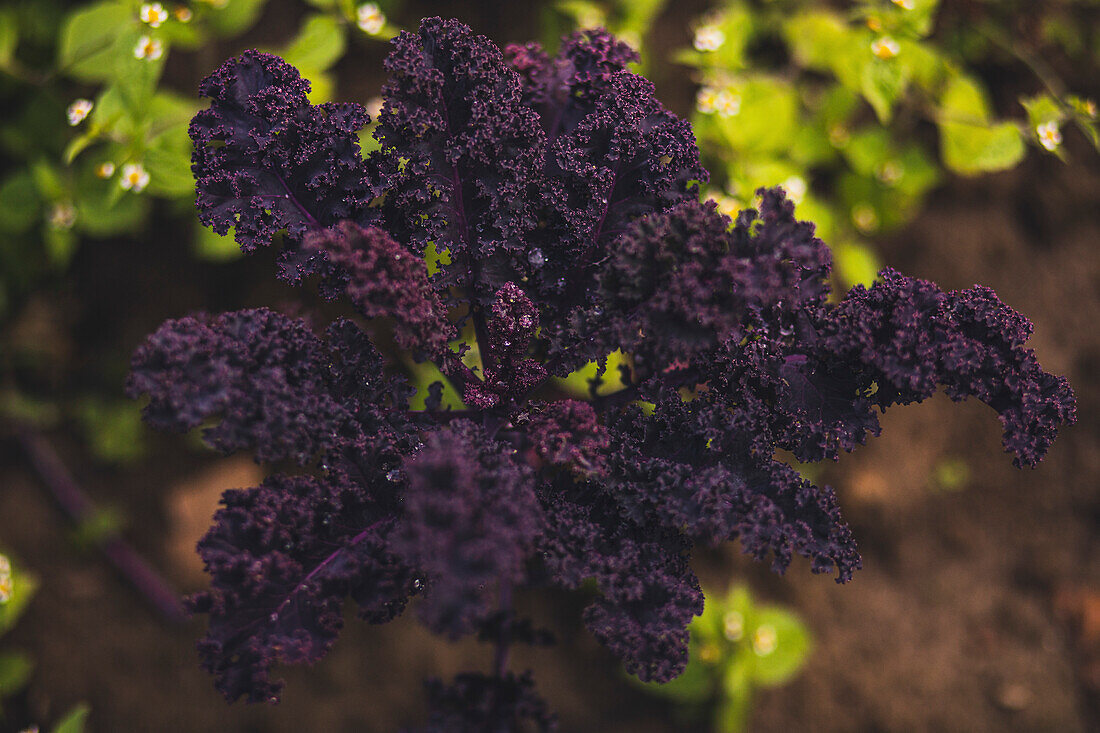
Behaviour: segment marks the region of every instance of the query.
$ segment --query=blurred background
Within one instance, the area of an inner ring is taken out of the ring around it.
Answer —
[[[1036,324],[1031,344],[1046,370],[1066,375],[1077,392],[1079,423],[1065,431],[1038,470],[1017,471],[1001,449],[999,425],[989,408],[937,398],[883,416],[884,436],[835,464],[803,467],[815,480],[835,486],[864,556],[864,570],[844,587],[796,562],[785,578],[742,558],[736,544],[696,558],[709,609],[693,628],[693,663],[684,679],[662,690],[633,683],[580,625],[583,597],[545,594],[520,601],[559,637],[556,648],[519,651],[515,667],[529,666],[566,731],[1083,731],[1100,729],[1100,423],[1100,178],[1096,100],[1100,99],[1100,3],[1095,0],[608,0],[604,2],[237,0],[65,3],[54,0],[12,0],[0,8],[0,566],[0,730],[187,731],[390,731],[419,721],[423,678],[486,665],[486,649],[436,640],[407,617],[380,628],[350,621],[334,651],[313,669],[286,669],[287,691],[277,707],[228,706],[196,663],[203,620],[180,621],[170,596],[205,586],[195,548],[224,488],[256,485],[264,471],[246,456],[220,457],[188,438],[148,432],[121,391],[131,352],[163,320],[194,312],[292,303],[301,295],[275,282],[270,252],[243,259],[232,241],[201,229],[194,213],[186,124],[198,106],[197,83],[225,59],[253,46],[279,52],[314,82],[313,98],[378,105],[388,38],[427,15],[455,16],[498,43],[538,40],[551,49],[574,28],[605,25],[635,46],[665,105],[693,122],[711,179],[707,193],[730,212],[751,204],[756,186],[782,184],[835,251],[837,287],[870,281],[886,265],[953,289],[985,284]]]

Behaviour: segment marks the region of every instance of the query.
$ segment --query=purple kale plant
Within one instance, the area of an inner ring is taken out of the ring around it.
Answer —
[[[829,252],[779,189],[761,190],[758,206],[730,219],[699,199],[697,183],[706,179],[690,127],[661,106],[650,82],[627,69],[634,52],[601,30],[573,34],[553,58],[535,44],[501,49],[457,22],[432,18],[394,40],[373,153],[363,156],[358,135],[369,119],[358,104],[310,104],[308,82],[278,57],[250,51],[220,67],[200,87],[210,103],[191,123],[199,213],[206,226],[233,234],[246,253],[277,243],[279,277],[292,284],[309,283],[357,313],[317,333],[304,321],[264,308],[168,321],[138,349],[127,386],[131,396],[149,395],[145,418],[154,426],[182,431],[202,426],[207,443],[223,452],[252,449],[257,460],[300,470],[271,476],[256,488],[228,491],[199,550],[213,583],[188,603],[210,619],[200,658],[228,700],[277,701],[282,688],[272,666],[317,661],[336,640],[349,597],[362,618],[377,624],[395,618],[415,596],[418,619],[448,639],[473,634],[497,647],[493,669],[428,683],[429,731],[551,730],[555,722],[529,675],[509,669],[509,645],[544,642],[547,635],[514,611],[513,596],[526,589],[554,586],[588,593],[583,619],[590,632],[642,680],[663,682],[678,676],[687,662],[688,624],[705,602],[689,563],[693,547],[739,540],[744,551],[782,573],[796,554],[843,583],[862,565],[832,489],[815,486],[775,455],[780,449],[805,462],[833,459],[879,433],[878,414],[888,406],[922,401],[941,387],[955,401],[974,396],[997,411],[1016,465],[1036,465],[1076,408],[1067,381],[1043,371],[1026,343],[1032,325],[983,287],[951,292],[887,269],[874,286],[831,297]],[[588,399],[570,398],[555,380],[619,350],[629,356],[621,389],[606,394],[597,375]],[[409,409],[415,391],[393,363],[394,348],[437,366],[444,379],[425,387],[424,410]],[[424,253],[431,246],[449,257],[430,275]],[[444,409],[445,388],[462,397],[465,408]],[[385,338],[388,362],[372,341]]]

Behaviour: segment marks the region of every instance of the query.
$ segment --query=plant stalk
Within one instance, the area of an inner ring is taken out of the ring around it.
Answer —
[[[17,439],[24,450],[29,462],[41,481],[70,520],[79,525],[90,520],[95,514],[95,504],[81,488],[60,457],[44,436],[29,427],[21,426],[16,431]],[[186,623],[188,617],[182,606],[179,593],[171,587],[163,577],[122,538],[115,534],[98,539],[97,545],[119,574],[168,622],[174,624]]]

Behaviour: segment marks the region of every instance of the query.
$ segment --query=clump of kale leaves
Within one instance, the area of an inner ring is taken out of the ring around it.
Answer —
[[[1032,325],[983,286],[953,293],[886,269],[876,284],[830,301],[830,252],[779,189],[761,191],[759,207],[730,219],[699,199],[697,183],[705,180],[691,128],[660,105],[651,83],[627,69],[635,52],[600,30],[573,34],[551,58],[535,44],[500,49],[459,22],[433,18],[394,39],[374,152],[364,158],[358,135],[369,119],[358,104],[310,104],[308,82],[278,57],[250,51],[226,63],[201,84],[210,104],[191,124],[200,218],[217,232],[232,231],[245,252],[279,243],[279,275],[289,283],[315,282],[324,298],[345,300],[365,319],[379,319],[400,349],[436,364],[467,409],[443,409],[443,381],[427,388],[426,410],[409,410],[413,388],[387,364],[357,320],[339,319],[317,334],[302,320],[263,308],[169,320],[136,352],[127,390],[150,398],[144,415],[156,427],[185,431],[204,424],[207,443],[224,452],[251,449],[259,462],[298,463],[304,471],[270,476],[257,488],[227,491],[213,527],[198,546],[213,584],[189,603],[211,620],[201,659],[229,700],[277,701],[282,683],[269,677],[273,664],[317,661],[335,641],[348,597],[370,623],[393,620],[415,595],[422,623],[449,638],[475,633],[505,644],[538,635],[509,609],[513,589],[551,585],[573,589],[593,579],[597,593],[583,614],[589,631],[642,680],[667,681],[684,670],[689,623],[705,602],[689,563],[692,547],[739,540],[744,551],[783,572],[795,554],[846,582],[861,561],[832,489],[813,485],[774,455],[779,448],[806,462],[833,458],[879,433],[877,414],[888,406],[921,401],[941,388],[956,401],[974,396],[997,411],[1016,465],[1035,465],[1075,410],[1067,380],[1044,372],[1024,344]],[[554,721],[527,674],[513,674],[502,656],[496,670],[429,684],[432,730],[550,729]],[[552,380],[620,349],[630,357],[618,392],[570,400]],[[424,255],[430,245],[451,260],[429,277]],[[481,359],[478,369],[461,343],[464,332]]]

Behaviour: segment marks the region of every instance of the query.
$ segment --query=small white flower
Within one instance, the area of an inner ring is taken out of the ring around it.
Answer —
[[[146,3],[140,7],[139,16],[141,21],[154,28],[158,27],[169,18],[169,14],[160,2]]]
[[[891,0],[895,5],[905,10],[912,10],[914,7],[914,0]]]
[[[131,191],[135,193],[141,192],[147,185],[150,179],[150,175],[140,163],[129,163],[123,166],[120,179],[119,184],[124,190]]]
[[[72,102],[67,109],[67,118],[70,126],[77,126],[89,115],[92,110],[94,105],[91,100],[80,98]]]
[[[856,227],[862,232],[867,233],[872,232],[877,230],[879,225],[879,219],[877,214],[873,207],[866,203],[861,203],[852,207],[851,212],[851,218]]]
[[[696,96],[696,108],[700,113],[709,114],[716,112],[717,108],[716,104],[719,91],[713,87],[706,86],[699,89]]]
[[[695,33],[693,43],[694,48],[701,52],[713,52],[719,49],[725,43],[725,34],[721,29],[714,25],[705,25],[698,28]]]
[[[374,3],[366,3],[358,7],[357,12],[357,25],[364,32],[370,35],[378,35],[384,28],[386,21],[385,15],[381,11],[378,5]]]
[[[6,556],[0,554],[0,604],[8,602],[11,598],[13,590],[13,585],[10,561]]]
[[[188,8],[184,6],[179,6],[174,9],[173,14],[180,23],[189,23],[193,17],[192,11]]]
[[[891,159],[886,161],[879,166],[875,172],[876,177],[884,183],[891,186],[897,183],[902,177],[905,171],[903,165],[895,159]]]
[[[58,202],[52,208],[49,219],[50,224],[53,228],[66,230],[71,228],[75,224],[77,213],[75,208],[71,203],[65,202]]]
[[[715,108],[719,115],[723,117],[731,117],[740,114],[742,99],[739,95],[729,90],[722,90],[717,95],[715,101]]]
[[[873,41],[870,46],[872,53],[877,57],[884,60],[892,59],[898,55],[900,51],[900,46],[894,39],[889,36],[881,36]]]
[[[1047,151],[1053,151],[1058,148],[1062,142],[1063,138],[1057,121],[1048,121],[1037,126],[1036,131],[1040,143]]]
[[[133,51],[134,57],[140,60],[158,60],[163,54],[163,43],[158,39],[151,38],[150,36],[141,36]]]
[[[762,657],[769,655],[775,651],[778,645],[778,636],[774,627],[768,624],[765,624],[758,627],[754,633],[752,639],[752,646],[755,654]]]
[[[797,205],[803,201],[808,189],[807,182],[800,176],[796,175],[792,175],[780,184],[787,194],[789,199]]]
[[[736,116],[741,111],[741,96],[728,89],[719,89],[707,86],[700,89],[696,96],[696,108],[700,113],[707,114],[717,113],[724,117]]]
[[[109,178],[115,173],[115,164],[110,161],[105,161],[96,166],[94,173],[98,178],[105,179]]]
[[[744,627],[744,622],[743,615],[736,611],[728,611],[723,618],[724,635],[728,641],[734,642],[738,641],[743,637]]]

